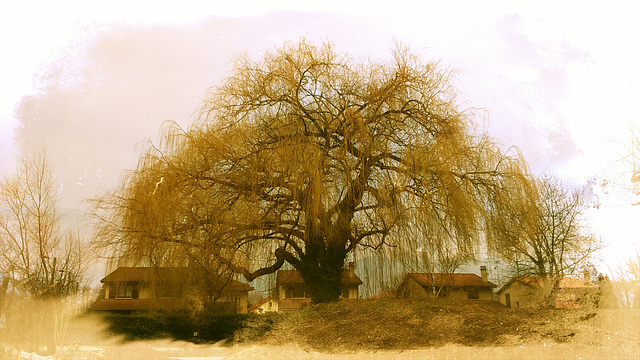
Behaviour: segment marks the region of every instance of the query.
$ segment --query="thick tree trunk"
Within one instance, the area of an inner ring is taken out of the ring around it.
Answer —
[[[305,282],[306,289],[309,293],[313,303],[318,303],[335,302],[339,300],[342,293],[342,277],[343,267],[346,256],[346,251],[342,248],[318,248],[306,254],[305,259],[300,263],[299,270]]]
[[[553,276],[545,272],[539,275],[541,279],[543,284],[542,288],[543,300],[546,306],[551,307],[555,307],[556,303],[556,296],[557,288],[559,284],[559,279],[555,276]]]

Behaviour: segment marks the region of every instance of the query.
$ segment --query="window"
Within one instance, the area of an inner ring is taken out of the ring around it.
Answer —
[[[308,297],[304,287],[304,285],[292,285],[286,289],[285,292],[285,298],[298,299],[303,299]]]
[[[132,298],[133,290],[133,285],[131,284],[126,283],[122,283],[117,285],[117,293],[116,297],[119,298],[123,298],[130,299]]]
[[[116,297],[116,287],[112,285],[108,285],[106,288],[106,289],[108,292],[108,298],[111,299],[115,299]]]

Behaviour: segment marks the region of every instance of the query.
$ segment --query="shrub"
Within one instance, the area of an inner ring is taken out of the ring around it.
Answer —
[[[216,342],[223,340],[246,341],[256,340],[272,329],[279,319],[278,314],[267,314],[263,315],[249,314],[220,314],[204,315],[196,321],[186,313],[150,312],[136,312],[134,313],[103,313],[102,317],[109,325],[109,331],[115,334],[124,336],[125,341],[146,340],[164,338],[171,338],[175,340],[183,340],[197,343]]]

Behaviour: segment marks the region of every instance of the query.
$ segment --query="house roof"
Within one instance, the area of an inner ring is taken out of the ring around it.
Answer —
[[[493,288],[498,286],[488,281],[484,282],[481,277],[475,274],[469,273],[455,274],[457,273],[408,273],[405,277],[405,279],[412,279],[422,286],[437,286],[460,287],[486,287]]]
[[[152,281],[163,280],[178,279],[186,277],[188,275],[187,268],[183,267],[119,267],[101,280],[102,283],[109,282],[141,281]]]
[[[184,267],[119,267],[101,280],[101,283],[114,282],[130,282],[139,281],[143,282],[158,281],[169,281],[173,280],[178,281],[182,281],[189,276],[188,268]],[[250,291],[255,289],[249,285],[249,284],[232,279],[227,283],[230,288],[239,291]]]
[[[304,281],[299,271],[297,270],[277,270],[277,284],[304,284]],[[347,269],[343,271],[342,278],[342,283],[346,285],[360,285],[364,282],[354,273],[352,273]]]
[[[543,288],[543,282],[541,278],[536,276],[522,276],[520,277],[515,277],[511,279],[496,292],[499,294],[512,285],[517,282],[529,287],[534,288]],[[570,277],[563,277],[558,284],[558,288],[582,288],[593,287],[593,285],[587,284],[582,280]]]
[[[179,301],[175,299],[102,299],[90,305],[89,310],[103,311],[107,310],[112,311],[162,310],[175,310],[183,308],[183,304]]]
[[[255,309],[259,308],[262,305],[269,301],[269,298],[264,298],[260,300],[249,306],[247,311],[250,312]]]

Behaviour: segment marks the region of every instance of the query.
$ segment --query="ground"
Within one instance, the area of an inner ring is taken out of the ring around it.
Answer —
[[[355,359],[365,357],[369,359],[537,359],[640,359],[640,309],[554,310],[530,310],[508,309],[497,304],[485,303],[462,303],[458,304],[414,302],[394,299],[380,299],[317,305],[298,312],[287,314],[256,315],[244,318],[243,326],[224,342],[198,344],[182,340],[162,339],[139,341],[124,341],[124,335],[117,335],[95,314],[76,317],[70,320],[64,347],[55,355],[55,359],[267,359]]]

